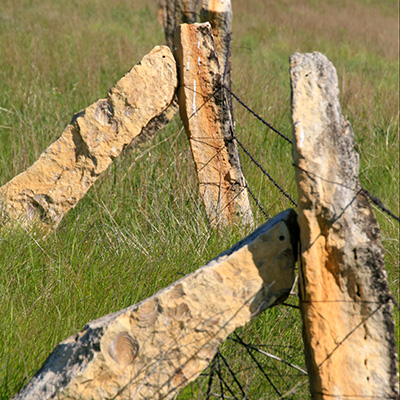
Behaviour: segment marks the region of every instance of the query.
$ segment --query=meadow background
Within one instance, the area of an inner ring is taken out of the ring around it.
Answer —
[[[86,322],[136,303],[199,267],[250,232],[240,227],[216,234],[209,227],[197,191],[197,183],[189,147],[180,121],[178,116],[150,142],[123,154],[98,181],[76,208],[67,215],[56,232],[44,239],[34,232],[0,229],[0,399],[9,399],[30,379],[58,342],[82,329]],[[338,73],[342,110],[355,130],[357,151],[360,155],[360,183],[399,216],[399,117],[398,2],[394,0],[297,0],[233,0],[232,88],[245,102],[286,135],[291,135],[289,70],[288,57],[295,52],[321,51],[335,64]],[[114,83],[156,45],[164,43],[163,31],[157,19],[156,1],[122,0],[89,0],[84,2],[60,0],[0,0],[0,186],[29,167],[50,144],[58,138],[75,113],[103,97]],[[296,198],[290,145],[262,125],[234,101],[237,136],[282,187]],[[303,367],[300,315],[296,309],[279,306],[261,315],[240,333],[246,340]],[[221,348],[243,383],[250,399],[276,399],[277,395],[255,369],[243,348],[228,343]],[[382,232],[386,266],[393,295],[399,300],[399,224],[374,206]],[[242,164],[250,186],[267,212],[272,215],[292,206],[243,153]],[[288,393],[287,398],[308,398],[307,379],[278,363],[259,355],[257,357],[282,393]],[[179,398],[204,398],[205,376],[182,393]],[[252,202],[257,225],[264,222],[264,216]],[[396,312],[397,344],[399,340],[399,316]],[[295,295],[289,301],[296,304]]]

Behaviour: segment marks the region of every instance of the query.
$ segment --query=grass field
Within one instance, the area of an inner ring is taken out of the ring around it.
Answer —
[[[80,330],[86,322],[138,302],[202,265],[248,233],[238,228],[218,234],[210,230],[198,195],[193,163],[181,122],[176,117],[153,141],[118,158],[78,205],[65,218],[56,232],[44,239],[33,232],[0,229],[0,399],[9,399],[29,380],[58,342]],[[343,113],[352,124],[360,157],[360,183],[399,216],[399,118],[398,3],[393,0],[327,0],[274,1],[270,0],[233,0],[234,19],[232,88],[244,101],[285,134],[291,133],[288,57],[295,52],[321,51],[335,64],[339,78]],[[156,2],[133,0],[89,0],[85,2],[58,0],[1,0],[0,29],[0,186],[30,166],[62,132],[74,113],[103,97],[114,83],[156,45],[164,43],[163,32],[157,20]],[[296,197],[290,146],[234,103],[238,137],[283,188]],[[280,306],[266,312],[241,331],[243,337],[263,346],[265,350],[303,367],[301,324],[297,310]],[[240,376],[251,399],[276,399],[277,395],[253,367],[243,348],[228,343],[222,347]],[[374,207],[382,232],[386,266],[393,295],[399,300],[399,224]],[[243,168],[250,186],[267,212],[272,215],[290,207],[290,203],[271,185],[250,160],[242,155]],[[265,357],[257,356],[282,393],[298,385],[289,398],[308,399],[307,379]],[[185,390],[179,398],[206,398],[200,393],[206,382],[204,377]],[[264,222],[263,216],[253,203],[257,224]],[[396,313],[397,340],[399,344],[399,319]]]

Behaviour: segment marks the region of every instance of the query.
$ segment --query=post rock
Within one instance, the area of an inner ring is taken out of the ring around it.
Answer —
[[[60,343],[24,389],[15,396],[13,400],[76,400],[80,399],[103,400],[112,398],[118,400],[173,399],[179,390],[198,376],[212,360],[219,346],[236,328],[244,325],[261,312],[287,298],[294,282],[294,270],[298,241],[297,215],[292,209],[281,213],[263,225],[247,237],[199,269],[138,304],[88,323],[81,332]]]
[[[171,52],[167,46],[157,46],[124,76],[109,92],[106,99],[102,99],[76,114],[59,139],[48,147],[33,165],[0,188],[0,207],[2,224],[18,220],[26,224],[36,224],[46,230],[55,228],[67,212],[76,205],[102,173],[109,167],[112,162],[122,151],[143,129],[152,120],[163,112],[171,104],[177,85],[176,64]]]
[[[358,172],[359,159],[354,147],[354,134],[349,122],[343,118],[338,97],[338,87],[336,71],[331,62],[322,54],[315,52],[311,54],[293,54],[290,59],[290,70],[292,94],[293,154],[299,200],[299,218],[301,250],[300,285],[300,298],[306,359],[310,380],[312,399],[398,399],[398,373],[391,296],[383,262],[383,252],[378,224],[367,197],[359,183]]]

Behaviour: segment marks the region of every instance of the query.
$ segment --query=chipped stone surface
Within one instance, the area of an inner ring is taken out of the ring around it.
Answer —
[[[3,221],[20,219],[28,223],[36,222],[47,228],[55,228],[65,214],[78,203],[97,179],[121,152],[142,130],[149,122],[165,110],[171,104],[177,85],[176,65],[173,55],[167,46],[157,46],[123,77],[109,92],[106,99],[102,99],[76,114],[59,139],[51,145],[29,169],[17,176],[0,188],[0,206]]]
[[[216,51],[217,51],[220,68],[222,75],[226,75],[225,82],[230,88],[230,73],[231,67],[230,54],[231,56],[230,48],[230,44],[232,36],[232,8],[230,0],[203,0],[200,12],[200,18],[201,22],[210,22],[214,39]]]
[[[213,226],[225,226],[240,222],[246,224],[252,224],[253,220],[246,187],[246,182],[241,169],[239,156],[236,143],[232,135],[232,122],[229,104],[221,87],[222,79],[217,55],[209,22],[201,24],[183,24],[178,27],[175,39],[175,44],[180,83],[178,94],[181,115],[190,143],[199,181],[199,192],[204,202],[207,215]]]
[[[89,399],[93,400],[108,399],[172,399],[181,388],[194,379],[205,369],[216,353],[218,347],[234,329],[245,324],[258,313],[282,301],[288,296],[294,281],[294,267],[298,242],[298,230],[296,214],[292,209],[281,213],[211,262],[140,303],[87,324],[82,331],[59,344],[42,367],[23,390],[15,396],[13,400],[44,400],[51,399],[68,400]]]
[[[174,44],[174,34],[177,26],[183,23],[195,23],[197,20],[197,11],[199,0],[158,0],[159,16],[164,29],[165,38],[168,45],[172,51]]]
[[[324,55],[316,52],[311,54],[293,54],[290,59],[290,69],[292,93],[293,151],[299,199],[299,223],[301,234],[301,254],[300,289],[306,359],[310,377],[312,399],[346,399],[375,398],[398,399],[397,358],[389,287],[383,265],[383,253],[378,225],[366,195],[362,192],[358,179],[358,156],[354,149],[354,135],[350,124],[343,118],[338,98],[338,88],[336,70]]]

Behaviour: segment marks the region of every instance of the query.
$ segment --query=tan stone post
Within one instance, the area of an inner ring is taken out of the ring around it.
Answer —
[[[56,398],[60,400],[79,400],[83,399],[100,400],[113,399],[120,400],[173,399],[180,389],[193,380],[206,368],[216,353],[219,345],[238,327],[243,325],[260,312],[284,300],[290,292],[294,279],[294,267],[298,242],[298,229],[295,211],[288,210],[281,213],[225,252],[204,266],[140,303],[87,324],[81,332],[60,343],[25,388],[13,400],[44,400]]]
[[[233,128],[229,104],[225,100],[225,94],[222,86],[222,77],[210,25],[208,22],[201,24],[184,24],[178,27],[175,44],[180,84],[178,94],[181,115],[190,143],[199,181],[199,191],[205,205],[207,216],[213,226],[226,226],[239,222],[246,224],[253,224],[253,218],[249,203],[246,186],[246,182],[242,172],[236,143],[233,136]]]
[[[123,150],[142,130],[149,122],[164,111],[170,104],[175,94],[177,83],[176,64],[170,49],[164,46],[157,46],[152,52],[143,58],[141,62],[130,70],[109,92],[106,99],[100,100],[75,115],[59,139],[51,145],[30,168],[17,176],[0,188],[0,201],[1,223],[18,219],[29,224],[35,223],[44,228],[55,228],[67,212],[76,205],[97,179]]]
[[[336,70],[324,55],[316,52],[311,54],[293,54],[290,59],[290,70],[292,94],[293,152],[299,200],[299,222],[301,238],[300,298],[306,359],[310,380],[312,399],[344,399],[348,400],[371,399],[398,399],[397,357],[396,352],[391,297],[383,263],[383,252],[378,225],[367,197],[361,189],[358,178],[358,156],[354,149],[354,136],[350,123],[343,118],[338,98],[338,88]]]
[[[182,23],[194,23],[197,19],[198,0],[159,0],[158,2],[160,22],[162,23],[167,44],[173,52],[174,33],[177,26]],[[132,142],[128,149],[134,148],[141,144],[150,140],[156,135],[159,130],[164,128],[174,117],[178,110],[178,103],[176,95],[168,108],[162,113],[151,120],[137,137]]]

